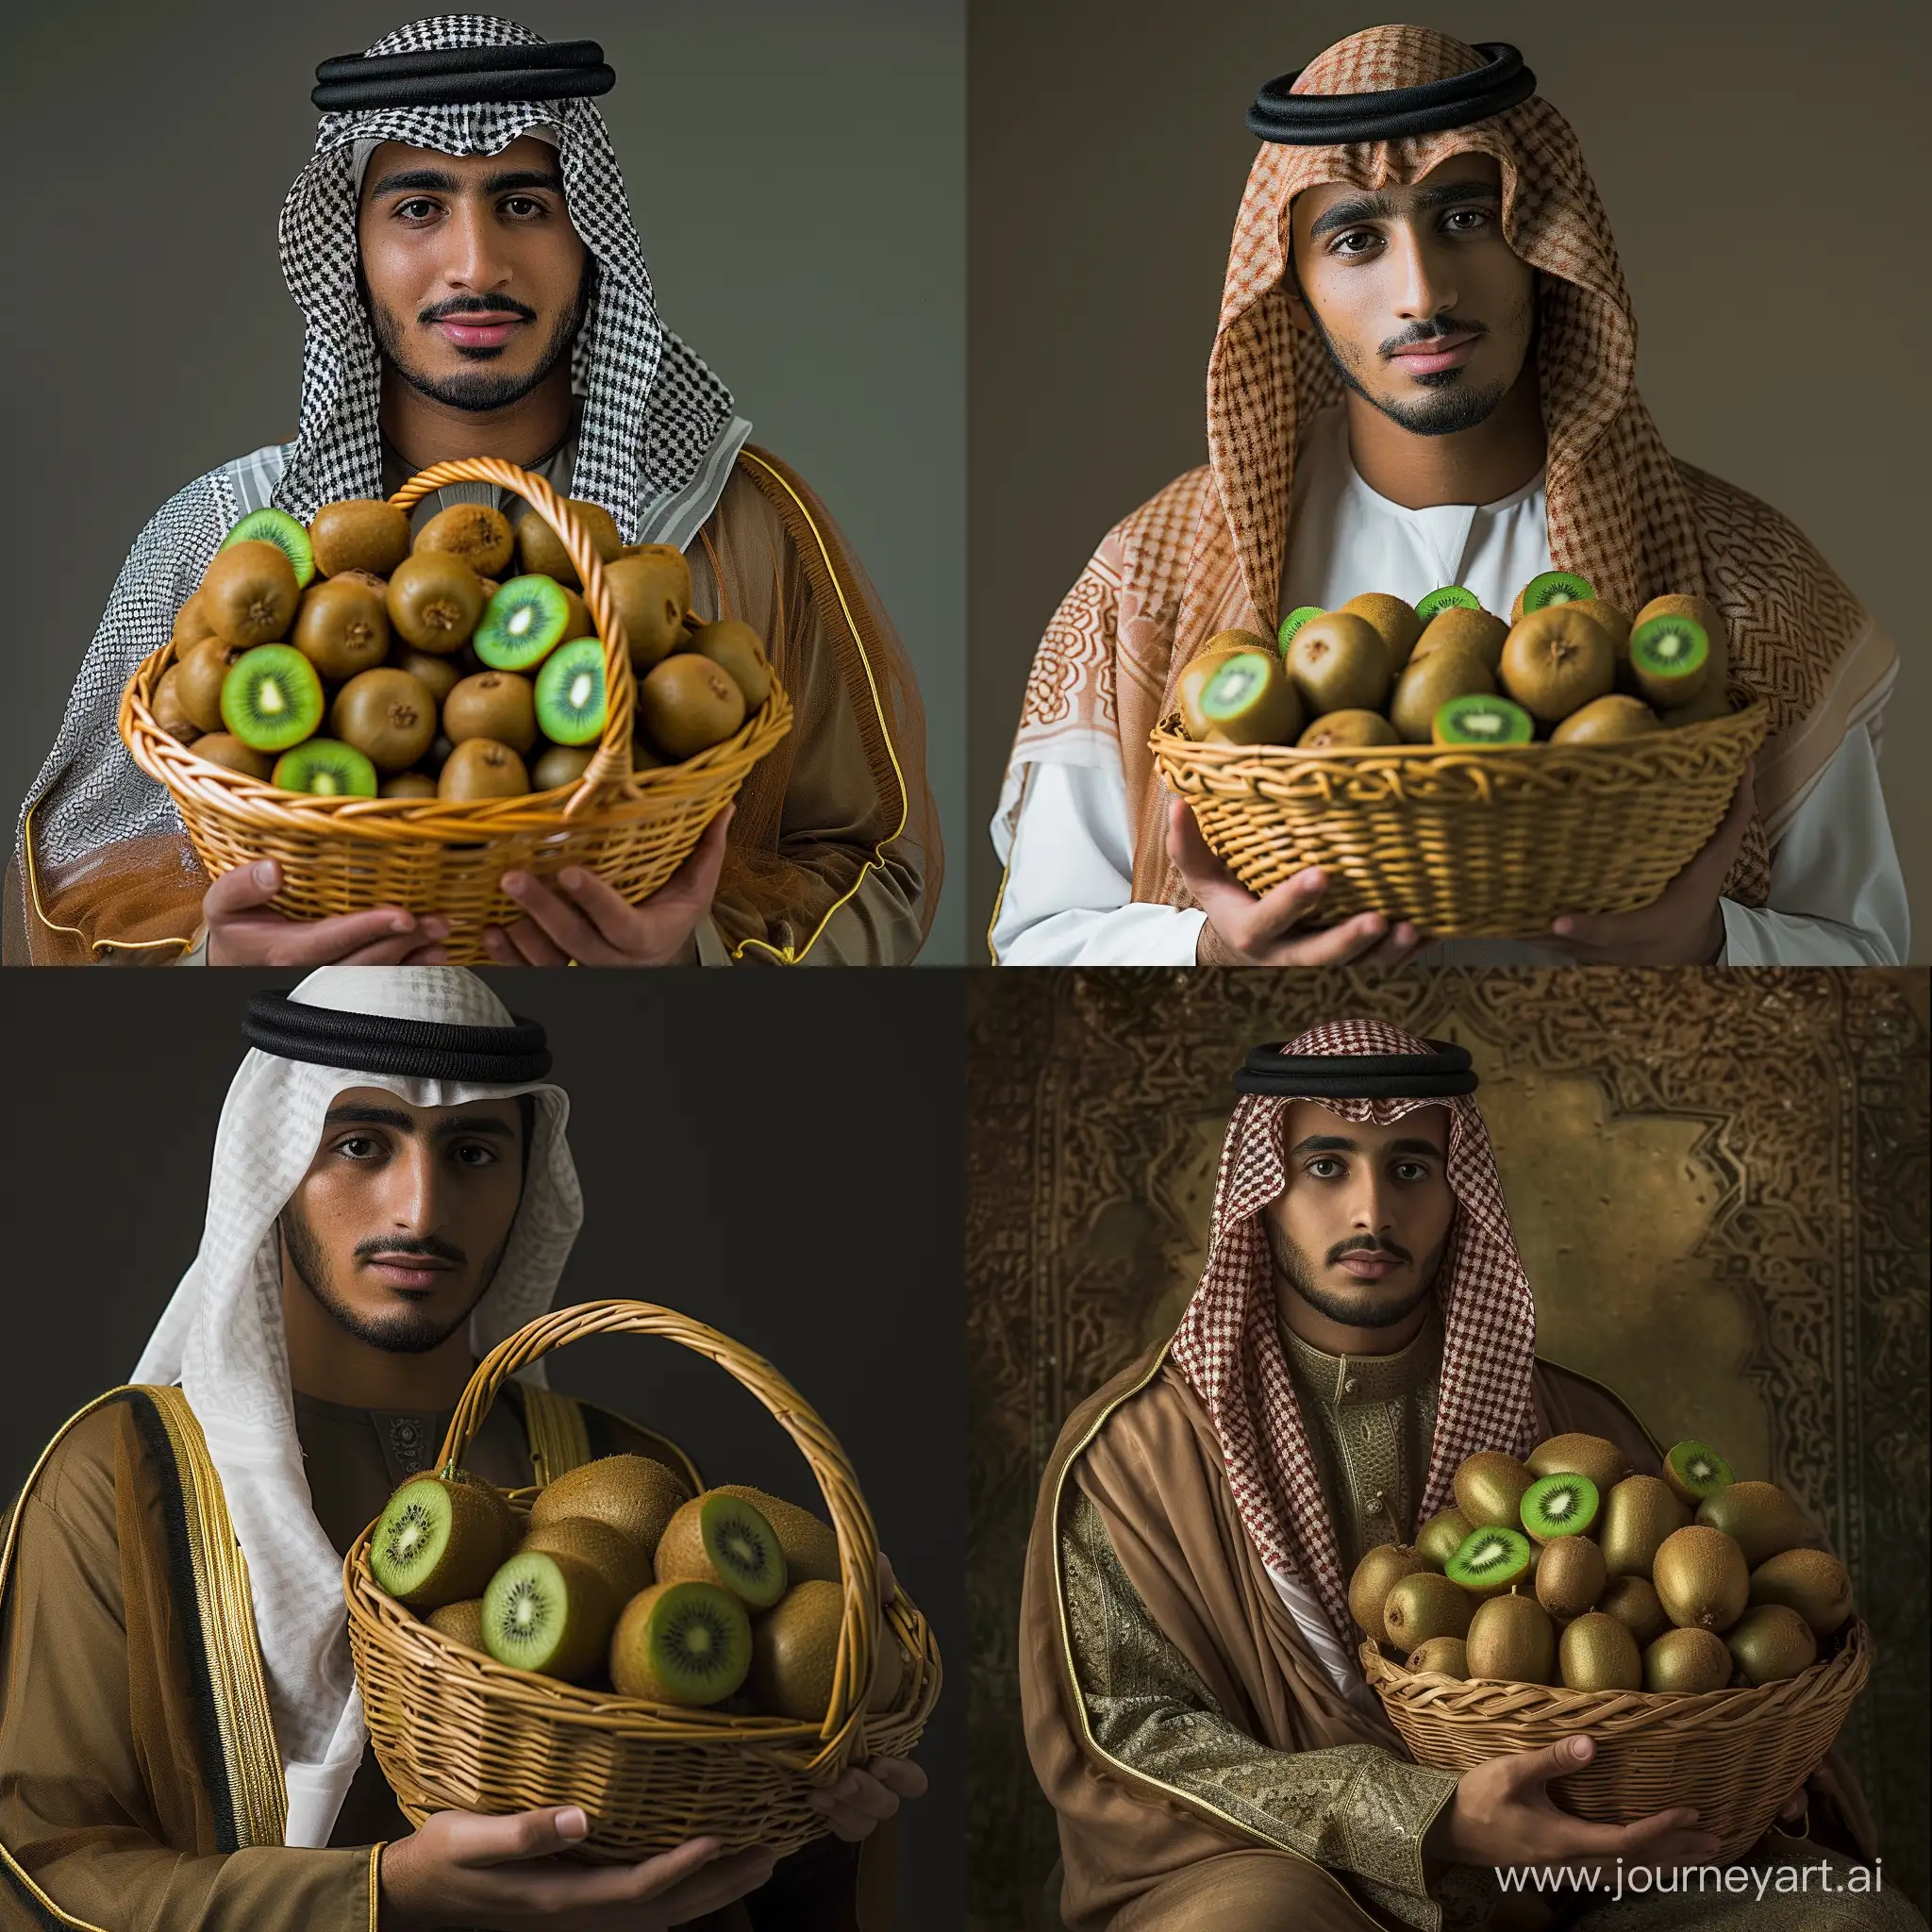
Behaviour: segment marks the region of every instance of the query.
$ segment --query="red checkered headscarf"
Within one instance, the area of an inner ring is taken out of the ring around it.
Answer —
[[[1242,1523],[1267,1566],[1311,1585],[1344,1642],[1352,1627],[1338,1544],[1275,1319],[1275,1277],[1261,1213],[1288,1186],[1283,1124],[1293,1096],[1246,1094],[1235,1107],[1224,1146],[1204,1274],[1170,1346],[1171,1357],[1205,1406],[1216,1430]],[[1435,1434],[1417,1522],[1451,1503],[1454,1473],[1470,1455],[1491,1449],[1524,1456],[1535,1441],[1530,1383],[1536,1341],[1532,1293],[1515,1246],[1486,1125],[1472,1096],[1441,1099],[1319,1099],[1343,1120],[1385,1126],[1424,1107],[1441,1106],[1449,1112],[1447,1178],[1457,1208],[1435,1279],[1444,1335]],[[1316,1026],[1282,1049],[1287,1057],[1428,1055],[1428,1043],[1379,1021],[1341,1021]]]

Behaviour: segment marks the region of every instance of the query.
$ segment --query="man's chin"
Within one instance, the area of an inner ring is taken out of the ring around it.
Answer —
[[[1303,1291],[1304,1296],[1321,1314],[1345,1326],[1369,1329],[1394,1325],[1410,1314],[1428,1291],[1417,1287],[1410,1274],[1370,1284],[1337,1271],[1327,1281]]]

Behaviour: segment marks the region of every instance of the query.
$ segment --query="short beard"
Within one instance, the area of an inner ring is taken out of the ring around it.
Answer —
[[[1274,1270],[1299,1298],[1330,1321],[1343,1326],[1363,1329],[1381,1329],[1400,1324],[1435,1291],[1437,1274],[1446,1241],[1428,1256],[1419,1274],[1418,1287],[1407,1299],[1396,1303],[1364,1305],[1347,1294],[1317,1286],[1307,1257],[1265,1211],[1261,1218]],[[1338,1243],[1340,1252],[1358,1243]]]
[[[559,317],[538,365],[529,374],[520,376],[488,373],[485,369],[439,379],[411,367],[403,353],[404,330],[393,314],[373,299],[364,286],[364,293],[379,352],[385,361],[408,386],[434,403],[467,413],[491,413],[508,408],[536,391],[572,350],[588,309],[592,273],[591,261],[587,258],[577,293],[569,309]]]
[[[508,1245],[508,1236],[490,1258],[475,1298],[458,1316],[445,1320],[432,1318],[421,1309],[407,1306],[381,1319],[364,1318],[341,1296],[329,1279],[328,1257],[297,1208],[291,1203],[276,1222],[291,1265],[303,1285],[333,1320],[358,1341],[389,1354],[420,1355],[433,1352],[465,1324],[492,1282]]]

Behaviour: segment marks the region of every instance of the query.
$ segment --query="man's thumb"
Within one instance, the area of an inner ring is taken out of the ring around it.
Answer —
[[[1587,1737],[1572,1736],[1533,1753],[1524,1754],[1522,1761],[1525,1778],[1541,1783],[1575,1772],[1591,1761],[1594,1755],[1594,1741]]]
[[[267,904],[278,889],[281,881],[279,866],[275,860],[263,860],[226,872],[213,881],[204,898],[204,913],[210,918],[243,911]]]

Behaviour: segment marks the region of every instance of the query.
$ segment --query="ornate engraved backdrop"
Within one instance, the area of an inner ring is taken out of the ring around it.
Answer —
[[[1878,1668],[1844,1738],[1885,1830],[1886,1876],[1925,1908],[1928,1714],[1927,1034],[1924,974],[1767,972],[1184,973],[1116,972],[973,974],[969,994],[970,1790],[970,1923],[981,1932],[1026,1925],[1058,1847],[1022,1741],[1014,1656],[1020,1573],[1040,1474],[1065,1413],[1173,1324],[1197,1275],[1233,1069],[1248,1045],[1345,1014],[1372,1015],[1470,1047],[1539,1311],[1539,1351],[1614,1386],[1665,1442],[1691,1433],[1727,1448],[1740,1474],[1785,1482],[1808,1502],[1845,1557],[1878,1645]]]

